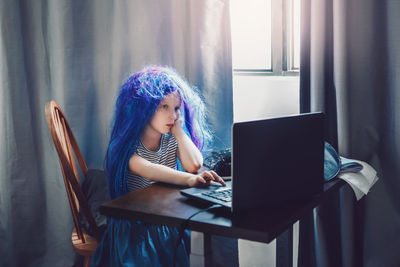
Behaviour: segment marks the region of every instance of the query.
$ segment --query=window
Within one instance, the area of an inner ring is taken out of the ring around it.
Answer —
[[[259,73],[263,73],[267,75],[287,75],[289,74],[298,75],[300,56],[300,0],[231,0],[231,7],[232,56],[233,66],[234,72]]]
[[[299,77],[300,55],[300,0],[230,0],[231,18],[232,54],[234,97],[234,121],[242,121],[298,113],[299,109]]]

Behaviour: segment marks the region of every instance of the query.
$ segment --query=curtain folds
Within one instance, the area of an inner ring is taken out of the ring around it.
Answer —
[[[215,1],[154,0],[144,1],[45,1],[5,0],[0,2],[0,117],[0,239],[0,266],[72,266],[75,260],[70,238],[73,224],[57,158],[45,119],[44,104],[53,98],[65,113],[89,167],[101,169],[110,132],[110,124],[118,88],[124,79],[145,65],[168,65],[174,68],[203,93],[208,110],[211,127],[215,132],[214,150],[230,146],[230,128],[233,120],[232,99],[232,83],[229,14],[229,0]]]
[[[399,1],[355,0],[328,0],[324,1],[302,0],[302,33],[300,78],[301,112],[324,111],[326,115],[326,139],[339,149],[341,155],[365,161],[372,165],[378,172],[379,180],[368,195],[357,203],[349,186],[345,186],[336,197],[318,208],[300,223],[299,266],[399,266],[400,256],[397,249],[400,245],[400,204],[398,192],[400,188],[400,169],[397,164],[400,154],[400,147],[398,142],[399,130],[398,93],[400,67],[399,63],[400,55],[399,46],[400,42],[399,17],[400,5]]]

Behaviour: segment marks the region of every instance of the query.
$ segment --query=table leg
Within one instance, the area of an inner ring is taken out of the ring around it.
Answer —
[[[190,266],[192,267],[196,267],[211,266],[212,261],[211,260],[211,235],[203,233],[192,231],[191,232],[191,243]]]
[[[276,267],[292,267],[293,265],[293,229],[291,226],[290,228],[284,232],[276,238]]]

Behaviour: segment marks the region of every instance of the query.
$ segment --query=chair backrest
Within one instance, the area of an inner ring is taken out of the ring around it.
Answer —
[[[96,239],[100,242],[101,236],[101,232],[96,224],[92,214],[91,213],[85,197],[80,189],[79,180],[74,154],[84,175],[86,175],[88,169],[71,129],[62,111],[55,101],[51,101],[46,104],[45,110],[47,121],[54,144],[57,152],[68,197],[73,219],[78,237],[85,244],[85,238],[83,228],[79,220],[79,210],[81,209],[89,224],[90,229]]]

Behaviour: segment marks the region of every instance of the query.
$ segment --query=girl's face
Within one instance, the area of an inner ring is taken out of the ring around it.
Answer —
[[[149,123],[150,128],[161,134],[169,133],[177,120],[180,116],[181,99],[179,94],[176,90],[168,95],[163,99],[159,105],[155,114],[152,118]]]

